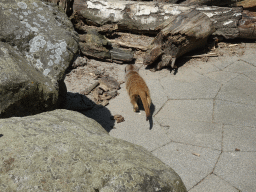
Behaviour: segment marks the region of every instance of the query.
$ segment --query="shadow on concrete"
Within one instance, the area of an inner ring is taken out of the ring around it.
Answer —
[[[153,114],[155,110],[155,106],[152,102],[151,104],[150,109],[150,114],[151,114],[149,118],[149,129],[151,130],[153,127],[153,121],[152,114]],[[145,111],[141,100],[139,98],[138,102],[139,110],[141,110]]]
[[[151,130],[153,127],[153,115],[155,111],[155,105],[152,103],[150,107],[150,111],[151,115],[149,119],[149,123],[150,125],[149,129]]]
[[[96,121],[108,132],[113,128],[116,120],[112,120],[112,116],[109,110],[105,107],[101,105],[97,105],[94,101],[90,100],[87,96],[77,93],[67,92],[66,100],[64,104],[62,106],[63,109],[71,110],[79,112],[87,117],[88,117],[95,120]]]

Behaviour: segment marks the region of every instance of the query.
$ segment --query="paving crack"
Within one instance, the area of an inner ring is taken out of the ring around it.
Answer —
[[[254,67],[256,67],[251,63],[242,59],[239,59],[242,61]]]
[[[216,123],[214,121],[215,118],[214,113],[216,103],[214,98],[213,100],[213,104],[212,115],[212,123]]]
[[[179,101],[180,100],[182,101],[183,100],[187,101],[185,100],[195,100],[193,101],[200,100],[211,100],[214,98],[180,98],[182,99],[168,99],[168,101],[172,100],[176,101],[175,100]]]
[[[169,98],[168,94],[165,88],[162,84],[161,81],[163,79],[158,79],[159,83],[161,86],[163,90],[163,91],[167,97],[167,101]]]
[[[153,116],[154,117],[158,114],[165,105],[169,100],[168,98],[166,101],[159,109]]]
[[[214,113],[215,109],[216,102],[216,98],[219,93],[220,92],[223,85],[222,83],[214,98],[213,99],[213,103],[212,116],[212,123],[216,122],[214,121],[215,119]]]
[[[171,143],[182,144],[183,145],[197,147],[205,149],[210,149],[216,151],[221,151],[219,149],[215,149],[210,147],[202,146],[191,144],[181,142],[172,140],[171,138],[170,141],[165,144],[163,144],[163,145],[156,148],[156,149],[149,151],[152,152],[156,151],[156,150],[161,148]]]
[[[256,82],[256,80],[251,78],[245,74],[240,74],[243,75],[247,78],[254,82]]]
[[[208,176],[212,174],[213,173],[210,173],[208,174],[202,179],[192,187],[187,191],[189,191],[204,181]]]
[[[239,150],[241,151],[237,150],[239,151],[222,151],[225,153],[256,153],[256,151],[243,151]]]
[[[224,133],[224,126],[222,123],[222,135],[221,148],[221,153],[220,153],[218,158],[217,159],[215,164],[211,173],[214,173],[214,171],[218,162],[219,162],[219,160],[223,152],[223,147]]]
[[[256,105],[243,103],[241,102],[237,102],[223,99],[214,99],[217,101],[222,101],[231,103],[235,104],[239,104],[247,106],[256,106]]]
[[[224,181],[234,188],[239,192],[243,192],[241,190],[234,186],[232,184],[221,177],[214,173],[212,174],[214,175],[220,179]]]
[[[221,71],[225,71],[223,70],[225,69],[232,65],[236,62],[240,60],[241,59],[237,59],[237,60],[232,62],[226,66],[222,69],[221,70]]]
[[[173,142],[171,139],[170,141],[165,144],[161,145],[163,146],[158,146],[158,147],[150,151],[152,153],[157,150]]]

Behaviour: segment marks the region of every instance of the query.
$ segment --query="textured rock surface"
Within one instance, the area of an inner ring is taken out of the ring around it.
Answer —
[[[170,191],[181,192],[186,191],[185,187],[179,176],[170,168],[143,148],[119,139],[112,138],[97,122],[76,112],[64,110],[55,110],[55,111],[27,117],[16,117],[0,120],[0,191],[84,191],[91,192],[128,191],[137,192]]]
[[[56,89],[52,84],[49,78],[46,77],[41,73],[34,68],[28,65],[27,61],[19,52],[14,50],[11,46],[6,43],[0,42],[0,93],[0,113],[2,112],[1,116],[20,115],[30,113],[36,110],[43,110],[47,108],[51,107],[51,104],[56,104],[58,95],[58,91]]]
[[[1,105],[0,112],[1,116],[24,115],[24,111],[29,114],[47,110],[53,109],[57,106],[61,99],[60,95],[66,94],[66,90],[63,81],[64,72],[72,61],[74,56],[78,51],[78,37],[71,23],[63,11],[37,0],[26,0],[22,1],[10,0],[4,0],[0,2],[0,43],[0,48],[1,52],[0,65],[1,69],[0,74],[0,88],[1,92],[0,99]]]

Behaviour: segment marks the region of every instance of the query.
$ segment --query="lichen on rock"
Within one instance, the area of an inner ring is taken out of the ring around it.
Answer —
[[[34,109],[34,113],[30,109],[31,114],[56,108],[65,97],[66,91],[63,80],[65,72],[78,52],[79,48],[78,41],[78,36],[65,13],[56,6],[51,5],[38,0],[25,0],[21,1],[11,0],[6,1],[1,1],[0,5],[1,9],[0,16],[0,41],[4,42],[0,47],[14,50],[7,50],[8,54],[3,54],[10,59],[2,59],[0,64],[6,68],[5,72],[9,82],[16,82],[11,84],[0,83],[0,88],[3,94],[0,97],[0,102],[5,102],[6,98],[10,99],[0,109],[0,116],[4,116],[21,115],[19,108],[24,112],[29,103],[41,106]],[[14,71],[6,69],[8,68],[15,68],[15,66],[25,71],[21,72],[33,79],[27,80],[24,82],[14,75]],[[32,91],[28,85],[28,82],[33,82],[38,88]],[[32,78],[34,69],[39,73],[38,78]],[[19,87],[14,94],[13,92],[12,84]],[[21,63],[12,57],[23,58]],[[29,70],[24,70],[27,66]],[[46,85],[50,85],[48,89]],[[43,86],[46,88],[39,88]],[[28,90],[24,89],[26,86]],[[43,96],[38,97],[39,94]],[[15,112],[14,109],[19,111]]]
[[[42,114],[21,118],[17,117],[0,120],[0,128],[2,136],[0,139],[0,155],[2,158],[0,161],[0,191],[80,191],[93,192],[97,191],[102,192],[118,191],[127,192],[152,192],[156,191],[175,192],[186,192],[186,189],[180,177],[169,167],[142,147],[122,140],[111,137],[97,122],[77,112],[65,110],[56,110]]]

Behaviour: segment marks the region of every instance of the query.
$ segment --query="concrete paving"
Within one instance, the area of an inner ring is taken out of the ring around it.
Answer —
[[[152,72],[141,67],[140,73],[147,83],[150,90],[153,104],[151,110],[154,114],[151,122],[145,120],[145,113],[142,109],[138,114],[134,112],[125,88],[125,84],[122,84],[119,96],[112,100],[106,108],[110,111],[112,115],[119,114],[125,118],[124,122],[115,124],[113,129],[110,131],[110,135],[142,146],[150,151],[165,163],[171,167],[180,175],[186,186],[189,192],[256,192],[256,186],[256,70],[255,47],[246,44],[243,56],[222,56],[211,58],[206,62],[198,60],[191,61],[180,67],[175,75],[166,69],[156,72]]]

